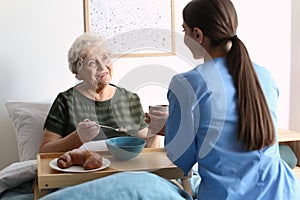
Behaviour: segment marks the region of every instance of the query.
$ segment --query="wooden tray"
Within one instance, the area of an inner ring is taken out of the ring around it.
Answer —
[[[298,160],[297,166],[293,169],[294,173],[300,178],[300,154],[298,149],[300,148],[300,132],[292,131],[290,130],[278,129],[278,139],[279,143],[284,144],[286,144],[290,146],[293,150],[296,155],[296,156]]]
[[[60,156],[63,153],[42,153],[38,154],[37,158],[38,164],[38,182],[38,189],[40,190],[44,189],[57,188],[78,184],[84,182],[98,178],[107,176],[117,172],[126,171],[148,171],[156,174],[162,177],[169,179],[185,178],[184,173],[167,158],[165,150],[162,148],[145,148],[141,154],[133,160],[127,161],[119,161],[114,158],[110,153],[106,151],[100,152],[102,156],[110,160],[111,162],[110,166],[102,170],[93,172],[79,173],[75,173],[63,172],[52,169],[49,165],[50,161]]]
[[[299,141],[300,141],[300,132],[292,131],[290,130],[278,129],[278,141],[281,142]]]

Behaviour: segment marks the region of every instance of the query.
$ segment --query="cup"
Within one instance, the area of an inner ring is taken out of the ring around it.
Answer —
[[[169,106],[167,105],[151,105],[153,106],[149,106],[149,114],[151,115],[152,119],[150,117],[150,121],[149,128],[151,130],[150,133],[154,135],[164,135],[164,131],[165,121],[168,115],[169,110]],[[162,115],[160,114],[159,116],[156,112],[157,111],[161,112],[164,114]]]
[[[149,112],[150,114],[154,112],[152,111],[157,111],[164,112],[168,113],[169,106],[167,105],[151,105],[153,106],[149,106]]]

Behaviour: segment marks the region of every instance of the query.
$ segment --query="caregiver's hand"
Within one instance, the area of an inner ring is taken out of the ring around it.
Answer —
[[[148,123],[148,129],[151,134],[156,135],[164,135],[165,127],[165,123],[168,116],[168,114],[167,112],[157,111],[152,111],[150,115],[150,113],[146,113],[146,123]]]
[[[96,122],[92,121],[88,120],[90,119],[85,119],[85,120],[79,123],[77,127],[77,133],[82,142],[83,143],[84,143],[88,142],[92,140],[98,135],[100,130],[100,127]]]

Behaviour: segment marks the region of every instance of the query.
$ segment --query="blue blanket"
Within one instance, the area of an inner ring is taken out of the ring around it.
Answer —
[[[192,197],[188,193],[181,189],[171,182],[154,174],[146,172],[121,172],[106,177],[87,182],[77,185],[69,187],[64,188],[50,194],[40,199],[43,200],[80,200],[84,199],[95,200],[93,199],[102,200],[136,200],[134,199],[143,200],[192,200]]]
[[[0,194],[0,199],[3,200],[33,200],[34,198],[33,190],[33,186],[35,179],[28,181],[24,183],[17,187],[10,190],[6,191],[2,194]]]

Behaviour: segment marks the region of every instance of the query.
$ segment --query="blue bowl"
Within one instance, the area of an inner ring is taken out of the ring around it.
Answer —
[[[110,152],[116,159],[121,160],[129,160],[133,159],[139,155],[143,149],[146,143],[145,140],[144,140],[140,138],[127,136],[118,137],[107,139],[105,142],[107,147]]]

